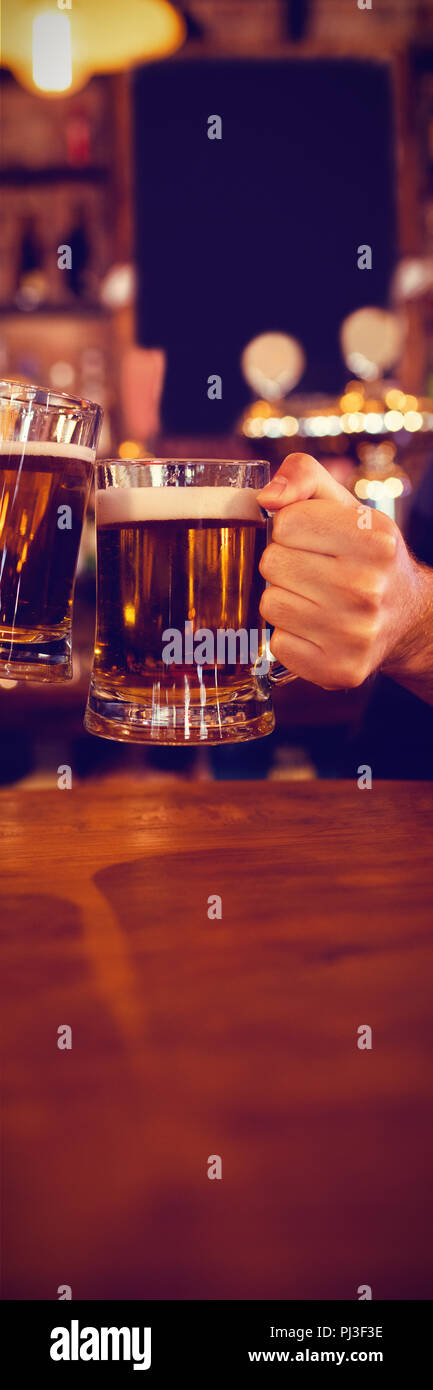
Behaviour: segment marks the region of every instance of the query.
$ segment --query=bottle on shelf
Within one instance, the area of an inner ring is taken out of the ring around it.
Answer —
[[[27,311],[36,310],[46,297],[47,281],[44,269],[44,254],[34,214],[26,214],[22,220],[18,244],[19,248],[18,252],[15,301],[18,308]]]

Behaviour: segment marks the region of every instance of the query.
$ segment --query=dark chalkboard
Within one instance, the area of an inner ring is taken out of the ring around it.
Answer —
[[[395,221],[392,104],[387,66],[366,61],[171,61],[140,69],[134,78],[137,257],[139,269],[138,341],[167,349],[168,367],[163,400],[163,419],[167,430],[215,432],[229,428],[249,396],[238,366],[241,349],[250,338],[265,330],[284,330],[301,339],[309,362],[300,387],[310,390],[339,390],[345,378],[338,343],[338,327],[344,315],[364,304],[385,305],[395,250]],[[222,401],[208,401],[206,379],[215,372],[223,377]],[[366,243],[372,246],[373,268],[362,272],[356,266],[356,248]],[[222,141],[207,139],[207,120],[214,113],[222,117]]]

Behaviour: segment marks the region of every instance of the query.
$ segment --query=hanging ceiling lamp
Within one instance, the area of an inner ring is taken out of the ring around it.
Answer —
[[[1,63],[11,69],[20,84],[41,95],[50,96],[68,95],[83,87],[94,74],[115,72],[169,55],[180,47],[186,37],[186,26],[182,15],[166,0],[2,0],[2,44]]]

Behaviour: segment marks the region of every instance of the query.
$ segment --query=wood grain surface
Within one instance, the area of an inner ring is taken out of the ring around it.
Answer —
[[[71,1284],[73,1298],[300,1298],[356,1299],[359,1285],[371,1284],[374,1299],[427,1298],[433,1294],[431,1063],[433,955],[432,786],[427,783],[377,783],[367,792],[350,783],[154,783],[111,779],[69,791],[3,791],[0,796],[6,1116],[4,1154],[4,1297],[56,1300],[59,1284]],[[374,1029],[371,1052],[357,1048],[357,1028],[366,1023]],[[222,1181],[207,1179],[207,1159],[217,1153],[222,1159]],[[72,1029],[72,1050],[59,1050],[57,1029],[67,1023]],[[222,896],[222,920],[208,919],[208,896]]]

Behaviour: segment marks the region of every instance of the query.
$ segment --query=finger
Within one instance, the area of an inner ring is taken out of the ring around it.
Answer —
[[[271,483],[267,484],[257,495],[262,506],[271,511],[277,510],[293,502],[314,498],[327,499],[339,502],[346,507],[356,508],[358,504],[355,498],[342,485],[338,483],[318,461],[310,455],[294,452],[286,457]]]
[[[270,640],[270,648],[273,655],[284,667],[295,675],[318,685],[324,685],[324,658],[322,650],[315,644],[303,638],[276,628]]]
[[[359,531],[357,509],[336,507],[335,500],[319,500],[313,499],[294,503],[285,507],[274,516],[273,522],[272,539],[278,543],[292,549],[310,551],[330,556],[345,555],[353,555],[362,545],[364,554],[366,549],[364,539],[365,531]]]
[[[323,595],[338,590],[340,573],[338,561],[335,557],[296,550],[271,542],[264,551],[259,564],[260,571],[267,582],[314,601],[322,607],[323,603]]]
[[[287,633],[309,640],[324,650],[323,639],[326,632],[333,631],[333,613],[327,609],[323,610],[318,604],[305,597],[272,584],[264,590],[260,603],[260,612],[265,621]]]
[[[354,602],[347,606],[340,595],[330,594],[322,605],[314,602],[303,596],[276,585],[270,585],[265,590],[260,601],[260,612],[265,621],[281,631],[307,639],[321,649],[325,662],[329,662],[329,651],[337,655],[344,652],[349,656],[358,654],[371,639],[371,628],[374,611],[368,604]]]

